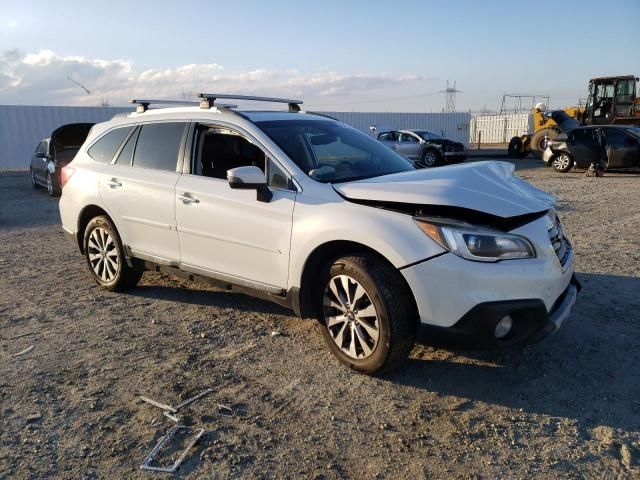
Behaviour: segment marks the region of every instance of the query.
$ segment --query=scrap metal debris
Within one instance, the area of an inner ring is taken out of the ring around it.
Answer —
[[[204,429],[197,429],[195,435],[172,465],[167,467],[157,466],[152,466],[151,464],[154,460],[156,456],[160,451],[169,441],[173,437],[181,430],[189,429],[189,427],[178,425],[174,425],[165,435],[151,451],[144,460],[140,468],[146,470],[169,473],[175,473],[186,458],[189,452],[201,438],[205,431]]]
[[[164,404],[161,403],[144,396],[139,396],[140,399],[146,402],[162,409],[166,411],[171,411],[169,412],[175,413],[178,411],[172,407],[172,406]]]
[[[22,351],[15,354],[13,355],[16,356],[20,356],[30,352],[35,348],[35,345],[31,345],[31,346],[27,348]]]
[[[222,411],[219,411],[218,414],[224,416],[233,416],[234,414],[234,412],[232,408],[228,406],[220,404],[216,404],[216,405],[218,408],[220,410],[231,412],[231,414],[223,413],[222,412]]]
[[[180,422],[180,418],[177,416],[175,416],[168,411],[164,411],[163,414],[164,416],[177,423],[179,423]]]
[[[209,388],[198,394],[184,401],[174,408],[177,411],[195,401],[213,392],[213,388]]]
[[[178,411],[199,399],[213,392],[213,388],[209,388],[184,401],[175,407],[154,400],[144,396],[139,396],[140,399],[148,403],[164,410],[163,415],[172,421],[176,423],[160,440],[144,460],[140,468],[146,470],[161,472],[172,473],[176,471],[185,459],[190,449],[194,447],[204,433],[205,429],[197,429],[195,435],[183,451],[177,460],[171,466],[155,466],[151,465],[158,454],[180,430],[190,430],[193,428],[180,424],[182,418],[177,415]],[[232,415],[222,414],[220,415],[233,416],[233,410],[228,406],[216,404],[218,408],[230,411]],[[155,418],[151,426],[156,426]]]

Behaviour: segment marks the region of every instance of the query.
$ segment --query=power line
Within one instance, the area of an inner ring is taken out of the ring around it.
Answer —
[[[455,104],[456,100],[456,93],[464,93],[461,91],[456,89],[456,81],[454,81],[452,86],[449,85],[449,80],[447,80],[447,86],[445,90],[438,92],[439,93],[445,93],[445,104],[446,102],[445,112],[450,113],[454,113],[456,110]]]

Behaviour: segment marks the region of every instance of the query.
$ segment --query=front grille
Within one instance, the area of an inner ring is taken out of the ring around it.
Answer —
[[[569,258],[571,250],[571,245],[564,233],[562,225],[556,215],[553,227],[548,231],[551,244],[561,265],[564,266]]]

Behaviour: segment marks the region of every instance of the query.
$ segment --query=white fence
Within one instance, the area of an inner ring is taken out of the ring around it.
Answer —
[[[52,131],[63,124],[82,122],[98,123],[111,118],[118,113],[132,111],[132,108],[106,107],[25,106],[9,105],[0,105],[0,171],[11,170],[28,169],[31,155],[41,139],[49,137]],[[429,130],[465,144],[469,143],[469,126],[472,116],[468,113],[449,113],[339,112],[321,112],[348,124],[372,136],[388,129],[422,129]]]
[[[510,114],[478,115],[473,117],[470,122],[469,137],[468,141],[473,144],[484,143],[508,143],[513,136],[518,136],[530,132],[532,127],[532,115],[527,113],[512,113]]]

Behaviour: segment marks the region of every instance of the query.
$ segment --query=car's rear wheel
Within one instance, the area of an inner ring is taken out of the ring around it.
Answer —
[[[425,150],[422,156],[420,164],[424,167],[429,168],[437,165],[441,160],[441,155],[436,149],[430,148]]]
[[[322,287],[321,323],[323,335],[328,346],[341,362],[360,372],[374,374],[390,369],[402,362],[410,352],[416,335],[417,320],[410,293],[395,268],[373,255],[364,254],[340,258],[329,267],[321,283]]]
[[[98,216],[91,220],[85,229],[84,242],[84,253],[90,271],[97,284],[110,291],[124,291],[135,287],[140,279],[143,272],[129,267],[125,259],[122,243],[119,234],[109,218],[105,216]]]
[[[59,187],[56,183],[55,179],[51,173],[47,172],[46,180],[47,190],[48,194],[53,197],[58,196],[59,196],[60,192],[60,188]]]
[[[552,160],[552,166],[557,172],[564,173],[570,171],[574,164],[573,160],[569,154],[565,152],[561,152],[555,156]]]
[[[30,170],[30,176],[32,188],[36,189],[40,188],[36,180],[34,171],[31,168]]]

